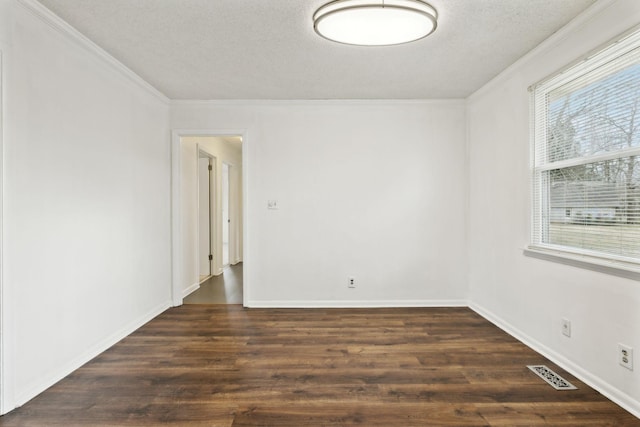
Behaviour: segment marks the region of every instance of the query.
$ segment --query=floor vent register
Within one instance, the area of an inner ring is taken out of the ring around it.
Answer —
[[[557,390],[576,390],[577,388],[545,365],[528,365],[527,367],[550,385]]]

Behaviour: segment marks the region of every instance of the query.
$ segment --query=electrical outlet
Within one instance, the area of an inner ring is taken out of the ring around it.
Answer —
[[[630,370],[633,370],[633,348],[619,343],[618,346],[618,356],[619,364],[624,367]]]
[[[354,288],[356,287],[355,282],[355,278],[353,277],[349,277],[348,280],[348,288]]]
[[[279,209],[279,205],[277,200],[268,200],[267,203],[267,208],[271,210],[277,210]]]
[[[562,334],[568,337],[571,337],[571,321],[567,319],[562,319],[562,323],[561,326],[562,330]]]

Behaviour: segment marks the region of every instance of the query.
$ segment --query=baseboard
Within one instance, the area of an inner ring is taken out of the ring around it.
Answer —
[[[498,327],[522,342],[526,345],[544,356],[608,398],[640,419],[640,402],[598,377],[592,374],[583,368],[519,330],[513,327],[501,318],[490,311],[479,305],[471,303],[468,307]]]
[[[391,308],[402,307],[406,308],[417,307],[468,307],[468,300],[390,300],[381,301],[371,300],[367,301],[347,300],[316,300],[288,301],[266,300],[251,300],[247,302],[246,307],[251,308]]]
[[[172,306],[171,301],[166,301],[128,324],[119,330],[90,348],[81,355],[54,372],[41,379],[36,383],[30,385],[25,392],[23,392],[16,396],[15,403],[18,408],[64,378],[133,332]]]
[[[183,291],[183,298],[185,298],[188,296],[192,293],[196,291],[200,288],[200,284],[201,282],[197,283],[195,283]]]

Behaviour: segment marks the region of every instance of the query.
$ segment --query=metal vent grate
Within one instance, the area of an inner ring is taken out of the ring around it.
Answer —
[[[557,390],[573,390],[578,389],[566,380],[550,369],[544,365],[528,365],[527,367],[536,374],[544,380],[550,385]]]

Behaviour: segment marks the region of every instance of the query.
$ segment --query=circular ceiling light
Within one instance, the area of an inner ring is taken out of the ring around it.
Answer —
[[[418,0],[334,0],[319,8],[313,16],[314,30],[321,36],[329,40],[347,44],[369,46],[382,46],[406,43],[421,39],[432,33],[437,28],[437,12],[432,6],[425,2]]]

